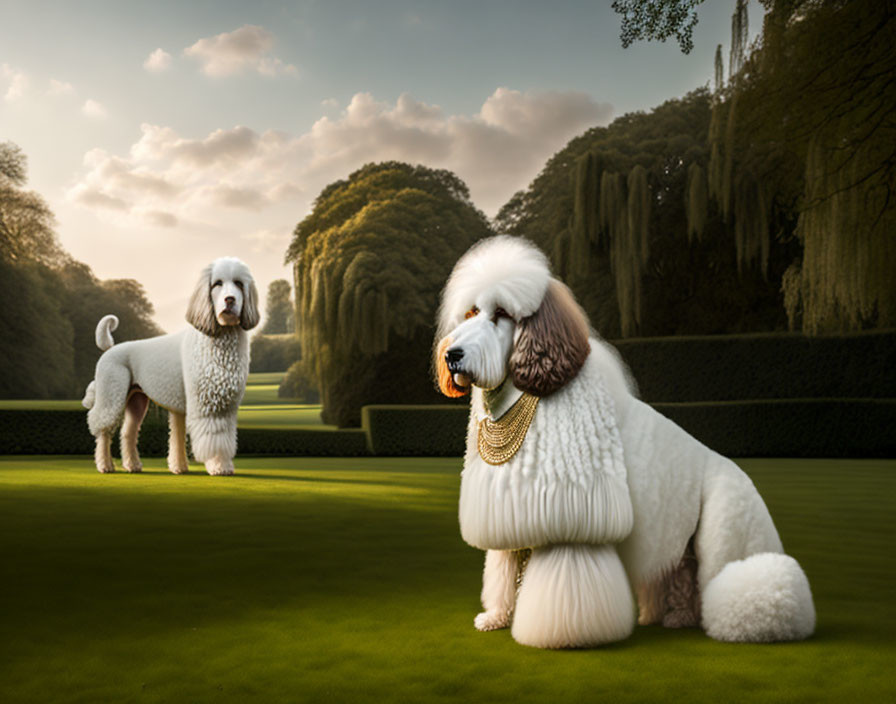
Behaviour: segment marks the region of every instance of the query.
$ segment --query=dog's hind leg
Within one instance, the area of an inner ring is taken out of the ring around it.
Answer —
[[[135,386],[130,391],[125,408],[125,415],[120,437],[121,441],[122,465],[128,472],[137,473],[142,472],[142,463],[139,456],[137,445],[139,430],[147,411],[149,403],[149,399],[140,388]]]
[[[168,467],[171,472],[175,474],[183,474],[188,473],[188,461],[186,451],[186,437],[185,418],[184,414],[169,410],[169,438]]]
[[[115,469],[111,453],[111,434],[106,431],[101,431],[96,436],[95,459],[97,470],[101,473],[114,473]]]

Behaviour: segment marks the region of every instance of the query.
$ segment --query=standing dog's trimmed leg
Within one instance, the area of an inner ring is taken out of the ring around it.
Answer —
[[[122,464],[127,471],[133,473],[138,473],[142,471],[142,463],[139,456],[137,445],[139,430],[147,411],[149,403],[148,397],[137,387],[130,392],[125,407],[125,416],[120,435],[121,444]]]
[[[232,415],[204,416],[191,418],[188,414],[187,420],[192,446],[193,454],[196,460],[204,463],[209,475],[230,475],[234,474],[233,458],[236,452],[237,441],[236,413]]]
[[[96,436],[95,459],[96,467],[100,473],[114,473],[115,469],[111,453],[111,436],[109,432],[105,431],[101,431]]]
[[[188,461],[186,451],[186,435],[185,418],[184,414],[169,410],[169,448],[167,460],[169,471],[175,474],[184,474],[188,473]]]
[[[519,570],[518,551],[488,550],[486,554],[481,599],[485,611],[475,616],[474,625],[481,632],[509,627],[516,598],[516,586]]]

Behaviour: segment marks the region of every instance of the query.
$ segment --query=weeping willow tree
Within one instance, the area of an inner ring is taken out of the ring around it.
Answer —
[[[600,169],[606,162],[599,153],[589,153],[578,160],[575,175],[574,217],[570,229],[556,240],[554,254],[566,260],[566,265],[559,269],[577,276],[584,276],[595,263],[592,255],[594,251],[607,253],[613,277],[622,335],[630,336],[639,330],[643,300],[642,280],[649,257],[651,198],[647,169],[638,164],[631,168],[627,177],[608,168]]]
[[[882,155],[873,152],[882,148],[892,152],[892,144],[868,143],[858,147],[849,164],[837,165],[837,158],[847,159],[842,153],[834,155],[818,141],[810,145],[806,162],[806,203],[799,216],[797,234],[803,245],[802,261],[794,266],[784,283],[790,324],[801,318],[803,329],[809,332],[843,329],[861,329],[870,321],[880,327],[896,326],[896,210],[890,202],[894,194],[894,177],[892,173],[875,178],[865,173],[865,163],[879,163]]]
[[[473,242],[492,233],[484,216],[472,206],[466,186],[451,173],[390,162],[367,166],[322,190],[311,213],[297,226],[286,260],[294,265],[296,309],[304,360],[292,373],[305,373],[320,390],[324,421],[344,426],[359,424],[362,404],[428,402],[437,401],[429,376],[429,354],[438,295],[455,261]]]
[[[896,262],[896,151],[896,86],[892,78],[896,73],[896,18],[889,4],[861,0],[845,3],[820,3],[807,0],[767,0],[763,35],[753,51],[734,72],[725,97],[724,138],[718,124],[708,140],[723,153],[722,168],[710,169],[710,192],[734,224],[738,265],[758,261],[765,271],[771,236],[794,239],[802,248],[782,281],[789,326],[813,333],[896,326],[896,286],[892,285]],[[741,55],[733,48],[741,33],[732,32],[732,62]],[[742,10],[739,1],[735,21]]]

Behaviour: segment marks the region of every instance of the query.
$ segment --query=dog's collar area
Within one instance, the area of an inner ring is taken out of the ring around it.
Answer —
[[[524,392],[516,387],[508,377],[501,384],[493,389],[484,390],[483,397],[483,401],[487,417],[493,421],[497,421],[509,411],[520,398]]]
[[[516,402],[499,420],[494,421],[487,417],[481,420],[478,427],[477,445],[480,456],[487,463],[493,465],[503,464],[510,460],[521,447],[531,423],[534,417],[539,397],[522,392]]]

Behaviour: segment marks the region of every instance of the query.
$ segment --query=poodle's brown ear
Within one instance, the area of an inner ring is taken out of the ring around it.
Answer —
[[[254,281],[250,281],[248,286],[244,293],[244,299],[240,319],[240,326],[245,330],[250,330],[259,324],[260,316],[258,305],[258,292]]]
[[[586,316],[575,300],[570,290],[561,282],[552,279],[540,306],[534,314],[519,321],[515,346],[509,361],[509,372],[516,387],[531,394],[542,397],[549,395],[569,382],[580,370],[590,351],[588,322]]]
[[[434,361],[436,372],[436,380],[441,393],[450,398],[459,398],[469,393],[470,389],[458,386],[454,381],[453,376],[448,368],[445,358],[445,353],[451,342],[451,338],[445,337],[437,344]]]
[[[220,326],[215,317],[210,291],[211,285],[211,265],[208,265],[202,272],[191,296],[186,315],[186,320],[194,327],[205,334],[211,336],[216,335]]]

